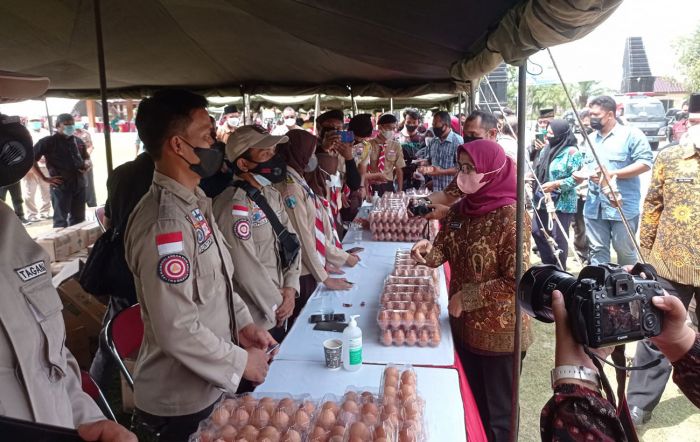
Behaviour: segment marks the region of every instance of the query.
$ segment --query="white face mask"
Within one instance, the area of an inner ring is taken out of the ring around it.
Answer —
[[[240,120],[238,117],[231,117],[227,119],[227,123],[229,127],[238,127]]]
[[[424,139],[426,147],[427,146],[429,146],[433,139],[433,137],[425,137]]]
[[[284,120],[284,124],[289,127],[296,125],[296,118],[292,117],[288,118],[285,118]]]
[[[389,140],[393,139],[394,135],[394,132],[390,130],[383,130],[385,131],[381,131],[382,136],[387,140]]]
[[[337,170],[335,174],[330,174],[324,170],[320,169],[328,178],[327,180],[326,178],[326,183],[329,188],[338,188],[342,187],[342,182],[340,174]]]
[[[308,172],[306,173],[312,172],[317,168],[318,164],[318,160],[315,154],[313,154],[304,169],[304,172]]]

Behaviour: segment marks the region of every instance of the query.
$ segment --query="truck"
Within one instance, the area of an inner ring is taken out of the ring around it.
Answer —
[[[618,98],[620,105],[618,106],[619,112],[618,116],[624,120],[626,125],[636,127],[642,131],[646,137],[652,149],[657,150],[660,142],[665,140],[667,132],[667,123],[666,112],[662,102],[658,99],[645,93],[631,93]]]

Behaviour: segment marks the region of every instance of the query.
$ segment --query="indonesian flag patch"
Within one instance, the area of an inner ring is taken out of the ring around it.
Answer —
[[[178,284],[187,280],[190,274],[190,264],[188,259],[184,255],[178,254],[171,254],[162,257],[158,264],[158,276],[165,282],[173,284]]]
[[[172,232],[156,235],[156,243],[159,255],[161,256],[168,255],[181,252],[184,250],[183,245],[183,236],[181,230],[176,232]]]
[[[232,216],[247,217],[249,214],[249,210],[247,206],[234,204],[232,207],[232,211],[231,212]]]

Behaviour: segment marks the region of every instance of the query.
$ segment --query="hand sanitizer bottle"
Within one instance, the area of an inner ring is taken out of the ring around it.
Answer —
[[[343,367],[349,371],[358,371],[362,364],[362,331],[357,325],[356,319],[360,315],[351,315],[349,324],[343,332],[342,357]]]

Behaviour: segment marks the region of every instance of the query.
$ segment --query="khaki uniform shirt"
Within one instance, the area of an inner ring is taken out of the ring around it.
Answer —
[[[156,170],[152,186],[130,215],[125,237],[126,260],[133,274],[144,323],[144,336],[134,372],[134,397],[136,406],[145,412],[160,416],[176,416],[196,413],[214,403],[224,391],[233,394],[237,389],[247,362],[247,352],[238,346],[237,331],[253,322],[246,305],[231,287],[233,265],[223,237],[214,220],[210,201],[198,187],[194,192]]]
[[[294,288],[298,293],[299,284],[301,252],[287,270],[282,268],[279,258],[279,242],[270,221],[262,210],[247,195],[245,190],[237,187],[230,186],[214,199],[213,209],[218,225],[221,229],[228,244],[228,249],[236,270],[233,276],[233,285],[247,305],[255,323],[266,330],[276,326],[275,309],[283,303],[280,289],[285,287]],[[270,185],[264,185],[260,191],[283,226],[292,233],[296,233],[287,215],[280,193]]]
[[[396,167],[400,169],[406,166],[403,155],[403,151],[400,143],[395,140],[387,140],[385,147],[385,166],[383,174],[388,181],[392,182],[395,178],[394,173]],[[378,163],[382,143],[380,143],[376,138],[368,140],[371,144],[370,154],[369,156],[370,160],[368,170],[372,173],[379,172]]]
[[[323,215],[324,233],[326,240],[326,258],[327,262],[337,267],[343,266],[346,262],[349,256],[350,255],[341,248],[337,247],[333,230],[332,220],[330,215],[327,210],[323,210]]]
[[[48,254],[30,238],[12,210],[0,203],[0,241],[2,253],[0,272],[3,290],[0,300],[0,415],[58,426],[74,428],[83,423],[106,419],[95,402],[82,391],[80,373],[77,363],[65,345],[65,327],[62,315],[62,303],[52,284]]]
[[[287,171],[288,176],[284,182],[275,184],[275,187],[282,195],[286,211],[293,226],[299,237],[301,245],[301,276],[312,274],[319,283],[329,278],[325,268],[325,263],[321,262],[316,250],[315,226],[316,214],[315,197],[303,178],[292,168],[288,166]]]

